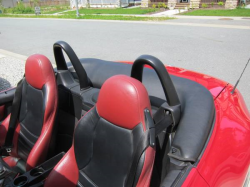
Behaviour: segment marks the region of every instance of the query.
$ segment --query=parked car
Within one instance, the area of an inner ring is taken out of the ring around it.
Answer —
[[[250,115],[242,96],[237,89],[232,92],[234,85],[210,76],[180,68],[169,66],[164,66],[160,60],[150,55],[142,55],[133,62],[115,62],[89,58],[78,58],[71,47],[65,42],[61,41],[54,44],[54,53],[57,67],[54,71],[56,88],[52,86],[50,92],[57,93],[58,101],[53,104],[57,110],[57,117],[52,116],[55,128],[46,144],[47,148],[43,148],[35,142],[41,139],[39,138],[30,143],[32,136],[40,136],[45,132],[40,130],[38,134],[30,133],[33,127],[29,126],[24,137],[19,144],[14,146],[30,147],[31,151],[11,153],[4,153],[3,164],[13,176],[7,179],[2,176],[2,184],[13,186],[143,186],[185,186],[211,186],[216,187],[247,186],[249,181],[250,165]],[[12,102],[14,97],[15,89],[11,89],[0,93],[0,115],[2,121],[13,111]],[[34,71],[33,79],[26,77],[27,86],[39,84],[39,88],[43,94],[49,94],[42,85],[39,72],[31,68],[27,70],[29,75]],[[35,153],[34,146],[38,149],[42,149],[43,160],[35,161],[34,165],[29,165],[29,155]],[[43,64],[47,57],[37,55],[29,58],[27,62],[34,61]],[[63,50],[71,62],[66,62],[63,55]],[[37,123],[33,120],[25,122],[34,125]],[[33,110],[39,112],[43,111],[34,106]],[[14,165],[10,157],[17,160]],[[21,128],[27,128],[22,123]],[[20,113],[24,110],[21,105]],[[2,147],[5,142],[1,139]]]

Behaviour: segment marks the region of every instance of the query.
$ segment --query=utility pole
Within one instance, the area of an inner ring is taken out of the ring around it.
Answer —
[[[78,0],[75,0],[76,4],[76,16],[79,17],[78,2]]]

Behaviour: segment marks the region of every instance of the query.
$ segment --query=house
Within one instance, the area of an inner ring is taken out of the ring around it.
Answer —
[[[78,6],[79,8],[83,7],[87,7],[88,6],[92,8],[111,8],[122,7],[126,7],[130,5],[128,4],[136,4],[137,1],[137,4],[141,2],[140,0],[78,0]],[[76,8],[76,0],[70,0],[70,6],[72,9]]]
[[[15,0],[2,0],[2,3],[3,7],[7,8],[14,7],[16,5],[17,1]]]
[[[64,5],[69,4],[69,0],[40,0],[39,2],[40,6],[47,5]],[[32,0],[2,0],[2,5],[6,8],[10,8],[16,6],[16,5],[18,1],[20,2],[20,1],[27,5],[30,5],[30,3]]]
[[[145,8],[148,7],[152,6],[152,4],[158,4],[158,2],[162,2],[166,4],[170,9],[174,9],[190,8],[194,9],[196,8],[200,8],[202,4],[206,4],[213,7],[214,6],[218,6],[218,2],[222,2],[226,9],[232,9],[236,8],[238,4],[238,0],[141,0],[141,7]]]

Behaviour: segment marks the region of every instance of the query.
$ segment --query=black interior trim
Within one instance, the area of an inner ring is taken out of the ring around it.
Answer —
[[[153,56],[147,55],[142,55],[136,59],[132,67],[131,73],[131,77],[135,78],[141,82],[142,82],[143,70],[144,65],[148,65],[152,67],[156,72],[161,82],[166,98],[167,101],[170,106],[180,105],[180,102],[173,83],[170,78],[169,74],[163,64],[160,60]]]
[[[0,106],[5,104],[9,102],[12,102],[13,101],[16,88],[14,88],[4,91],[0,92]]]
[[[53,46],[54,54],[57,66],[57,69],[58,71],[63,70],[68,70],[64,56],[62,51],[63,49],[68,56],[71,61],[72,64],[76,71],[80,85],[81,90],[82,89],[85,89],[89,87],[88,79],[87,74],[83,67],[82,67],[78,57],[77,57],[75,53],[69,44],[63,41],[57,41]]]

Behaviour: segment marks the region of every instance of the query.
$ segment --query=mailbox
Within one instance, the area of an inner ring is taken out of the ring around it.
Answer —
[[[35,7],[35,13],[36,15],[41,14],[41,12],[40,7]]]

